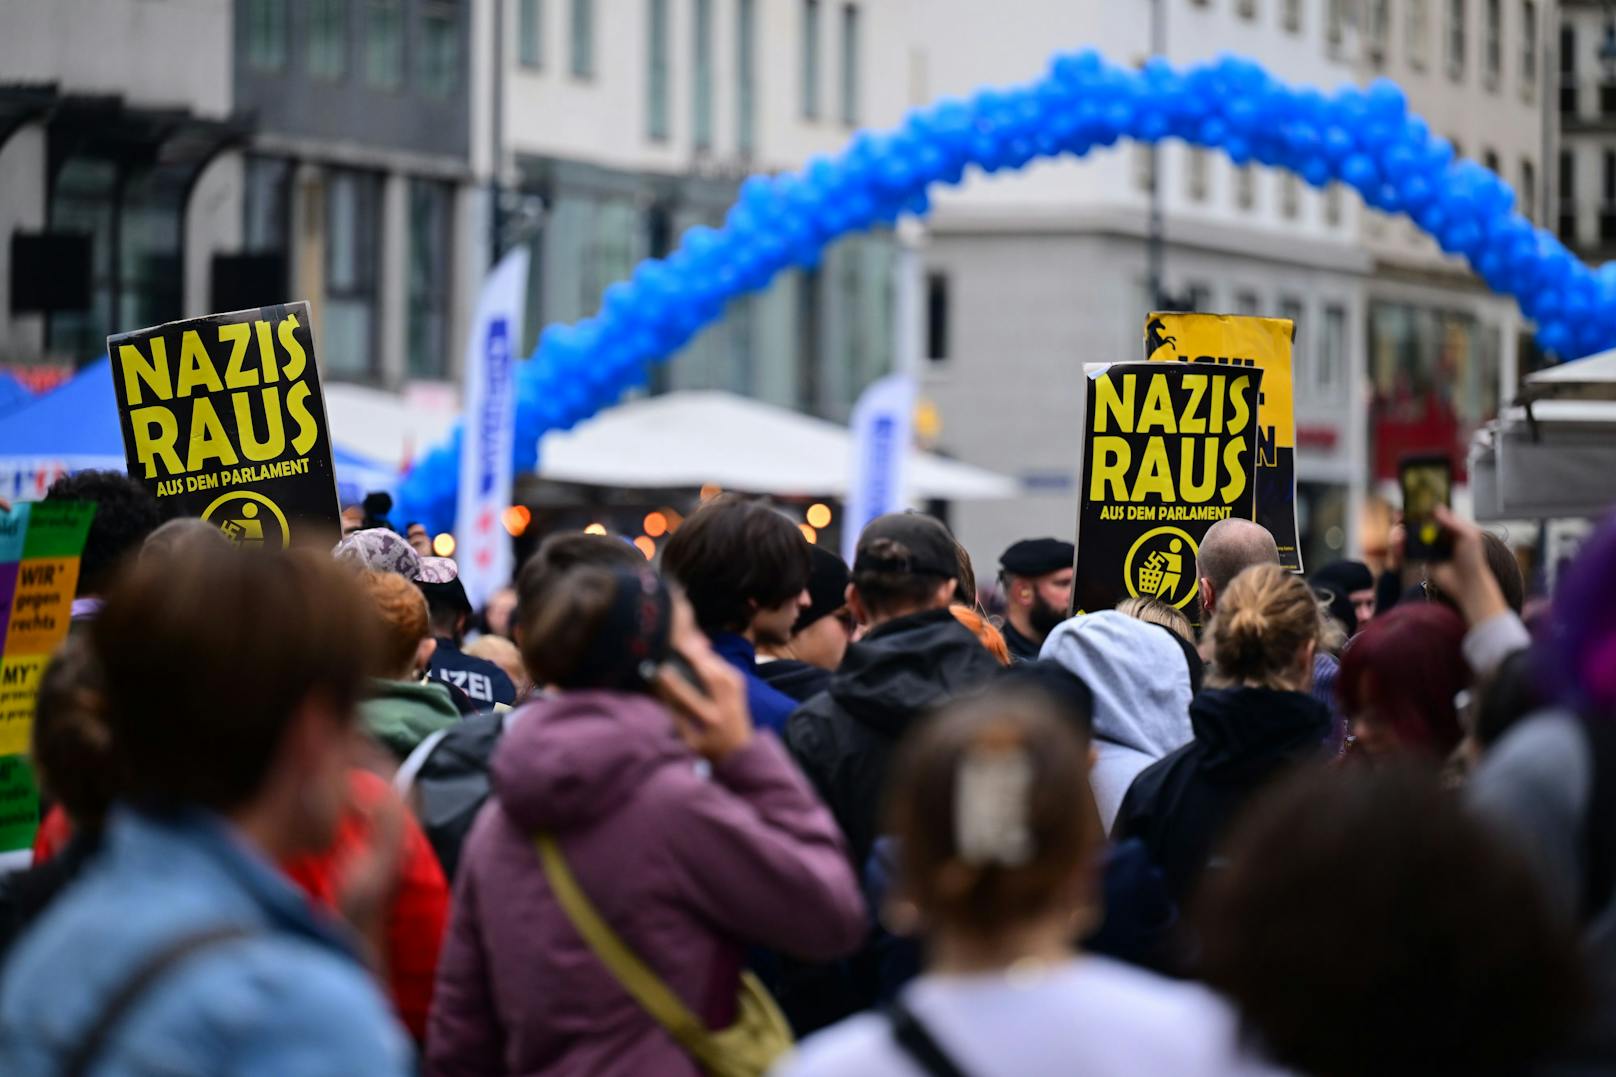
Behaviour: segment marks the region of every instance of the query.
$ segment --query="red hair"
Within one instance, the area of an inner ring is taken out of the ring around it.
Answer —
[[[1472,680],[1461,649],[1466,629],[1462,617],[1443,604],[1404,604],[1374,618],[1363,631],[1353,638],[1343,654],[1336,687],[1340,701],[1349,716],[1368,710],[1390,725],[1400,744],[1434,756],[1447,756],[1463,738],[1454,699]]]

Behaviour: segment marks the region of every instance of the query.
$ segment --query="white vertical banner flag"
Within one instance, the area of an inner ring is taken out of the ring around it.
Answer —
[[[462,447],[456,525],[458,573],[473,607],[480,608],[494,590],[508,583],[512,570],[512,545],[501,518],[511,496],[515,405],[515,349],[521,345],[529,259],[528,249],[520,246],[505,256],[485,279],[476,308],[465,358]]]
[[[852,470],[843,517],[843,555],[849,566],[854,562],[858,536],[869,522],[880,515],[906,508],[906,469],[912,438],[912,420],[916,395],[914,378],[902,373],[889,375],[871,384],[861,395],[851,414]]]

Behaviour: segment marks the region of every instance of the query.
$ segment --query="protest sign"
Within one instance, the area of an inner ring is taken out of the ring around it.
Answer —
[[[1084,428],[1073,599],[1075,613],[1109,609],[1132,595],[1160,599],[1198,621],[1196,558],[1201,538],[1212,524],[1228,517],[1254,518],[1257,410],[1262,371],[1228,365],[1183,366],[1137,363],[1086,364]]]
[[[95,509],[93,504],[68,502],[35,502],[0,511],[0,608],[6,611],[5,623],[0,625],[0,852],[29,848],[38,822],[38,797],[28,757],[38,688],[44,668],[68,632],[79,569],[79,559]]]
[[[130,475],[146,483],[167,515],[195,516],[216,525],[241,546],[286,546],[294,542],[332,545],[340,536],[339,511],[323,395],[318,376],[306,301],[175,322],[110,337],[108,343]]]
[[[1263,373],[1258,411],[1257,454],[1257,520],[1275,537],[1282,566],[1297,573],[1303,570],[1296,517],[1296,464],[1292,350],[1294,324],[1287,319],[1192,313],[1151,313],[1145,327],[1145,359],[1150,360],[1223,364],[1260,369]]]

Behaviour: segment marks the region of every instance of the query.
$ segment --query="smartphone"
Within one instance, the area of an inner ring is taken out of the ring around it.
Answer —
[[[1451,459],[1444,455],[1405,457],[1398,466],[1403,506],[1403,524],[1405,531],[1405,557],[1407,561],[1430,562],[1447,560],[1452,554],[1452,537],[1435,518],[1436,506],[1451,507],[1453,476]]]
[[[703,679],[686,657],[682,653],[670,648],[663,665],[687,685],[701,695],[707,698],[710,694]]]

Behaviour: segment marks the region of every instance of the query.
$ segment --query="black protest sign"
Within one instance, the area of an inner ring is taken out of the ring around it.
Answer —
[[[1146,362],[1086,365],[1085,410],[1073,602],[1076,613],[1109,609],[1133,595],[1156,598],[1198,620],[1196,557],[1202,537],[1213,522],[1230,517],[1254,519],[1258,398],[1263,372],[1251,368]]]
[[[242,546],[285,546],[294,543],[334,543],[340,536],[339,512],[323,396],[318,377],[306,301],[174,322],[108,338],[108,343],[130,474],[144,482],[169,516],[195,516],[219,526],[231,540]]]

